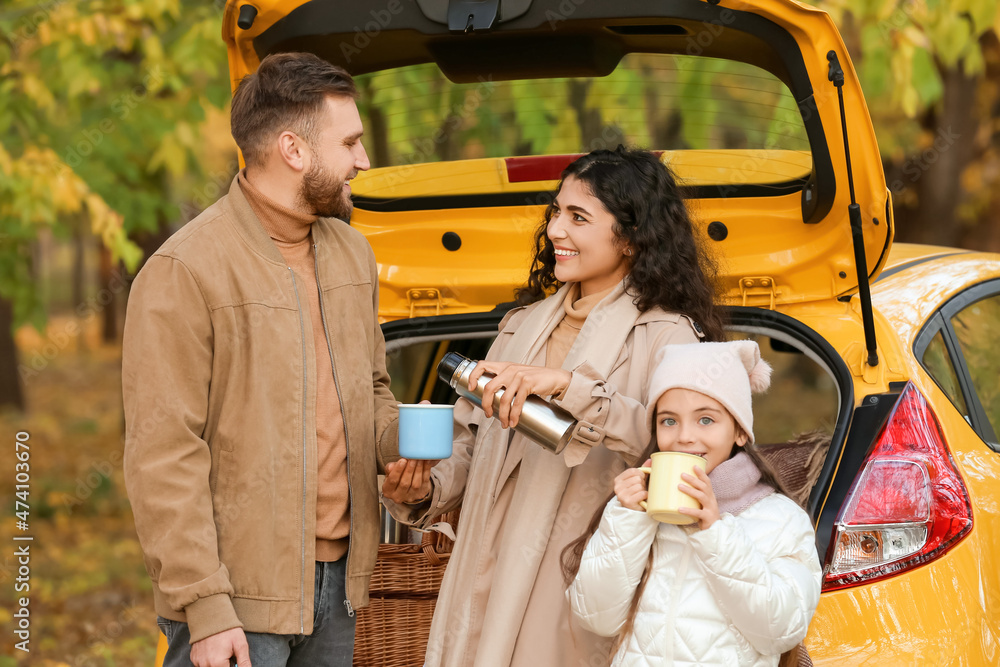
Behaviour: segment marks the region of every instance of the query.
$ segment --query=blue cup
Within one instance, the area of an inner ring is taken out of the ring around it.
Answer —
[[[399,453],[402,458],[419,460],[424,459],[432,460],[449,458],[452,454],[453,438],[453,405],[417,404],[400,404],[399,409]]]

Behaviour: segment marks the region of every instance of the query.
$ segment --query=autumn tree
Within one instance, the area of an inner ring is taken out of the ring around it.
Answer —
[[[47,317],[33,272],[31,247],[40,230],[47,229],[60,238],[69,238],[82,227],[102,240],[105,274],[120,263],[134,271],[143,253],[133,239],[155,234],[179,214],[179,205],[204,178],[201,129],[207,109],[223,107],[230,96],[224,47],[220,37],[222,5],[190,0],[93,0],[86,2],[10,0],[0,10],[0,404],[24,406],[19,382],[38,370],[16,361],[11,329],[28,322],[41,329]],[[108,304],[78,304],[78,316],[96,317]]]
[[[996,0],[910,0],[898,1],[827,0],[815,3],[830,12],[839,26],[856,65],[873,119],[885,167],[887,183],[893,194],[897,240],[934,244],[1000,249],[1000,198],[996,194],[1000,180],[1000,135],[993,129],[1000,106],[1000,14]]]

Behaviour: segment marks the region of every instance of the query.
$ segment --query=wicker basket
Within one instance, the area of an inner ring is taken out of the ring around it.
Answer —
[[[419,667],[423,665],[431,621],[443,574],[453,546],[452,541],[440,533],[428,532],[423,535],[421,544],[380,544],[369,590],[370,605],[357,611],[356,639],[353,664],[357,667]],[[457,512],[440,517],[439,521],[457,525]]]

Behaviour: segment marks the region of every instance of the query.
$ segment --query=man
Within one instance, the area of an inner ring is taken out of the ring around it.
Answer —
[[[241,667],[283,665],[351,665],[354,650],[354,609],[365,605],[379,538],[377,469],[398,458],[396,402],[390,393],[381,331],[377,319],[377,270],[368,241],[343,221],[351,215],[350,180],[368,166],[353,80],[345,71],[309,54],[280,54],[267,57],[238,87],[232,102],[231,130],[246,162],[226,195],[175,234],[149,259],[132,286],[125,329],[122,372],[126,423],[125,476],[161,628],[170,642],[165,666],[227,667],[233,657]]]

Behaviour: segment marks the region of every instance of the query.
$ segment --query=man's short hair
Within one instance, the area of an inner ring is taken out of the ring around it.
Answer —
[[[308,144],[313,145],[320,129],[316,125],[316,118],[323,106],[326,96],[358,98],[357,88],[352,78],[345,70],[309,53],[281,53],[267,56],[261,61],[257,70],[243,78],[234,93],[231,108],[231,131],[247,165],[258,164],[267,156],[269,142],[286,130],[293,131]]]

